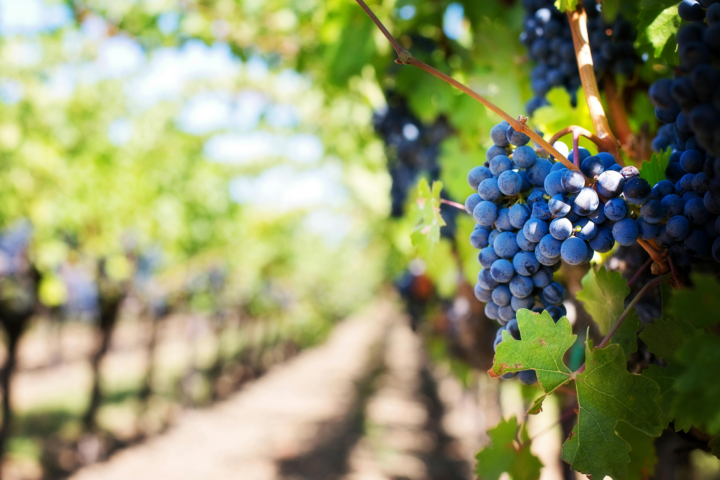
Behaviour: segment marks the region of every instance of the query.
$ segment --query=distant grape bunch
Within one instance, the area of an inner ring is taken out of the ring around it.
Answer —
[[[535,96],[525,107],[530,115],[538,108],[547,104],[546,95],[552,87],[565,87],[571,96],[571,102],[574,107],[577,102],[577,91],[581,84],[568,18],[556,8],[553,0],[524,0],[523,5],[526,11],[524,30],[520,39],[527,46],[530,58],[538,64],[532,71],[531,84]],[[633,46],[637,33],[631,23],[620,16],[612,25],[605,22],[598,10],[600,4],[585,0],[585,9],[588,15],[588,33],[593,56],[594,68],[598,79],[606,72],[627,76],[632,76],[640,60]]]
[[[441,174],[438,160],[441,144],[452,132],[446,121],[441,118],[430,125],[425,125],[410,111],[404,98],[390,91],[387,95],[387,108],[376,113],[373,120],[376,132],[381,135],[385,143],[389,161],[388,168],[392,180],[391,191],[391,215],[396,218],[403,216],[408,194],[413,188],[420,177],[425,176],[430,180],[437,180]],[[442,205],[442,213],[447,225],[443,230],[443,235],[454,236],[456,209]]]

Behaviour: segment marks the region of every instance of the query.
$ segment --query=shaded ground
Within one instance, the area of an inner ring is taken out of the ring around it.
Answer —
[[[369,310],[339,325],[325,344],[307,351],[283,365],[277,367],[227,400],[205,410],[183,413],[174,427],[165,434],[116,454],[107,462],[85,468],[71,477],[76,480],[134,479],[195,480],[200,478],[258,480],[393,479],[462,480],[471,478],[471,465],[461,441],[448,435],[443,427],[446,407],[440,398],[434,378],[428,369],[418,341],[394,306],[389,303],[378,303]]]

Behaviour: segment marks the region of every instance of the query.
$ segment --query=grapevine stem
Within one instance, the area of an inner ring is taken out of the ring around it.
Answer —
[[[554,157],[570,169],[579,170],[563,155],[553,147],[531,128],[526,123],[526,118],[515,119],[500,108],[473,90],[449,76],[429,65],[411,56],[407,63],[415,66],[433,75],[451,85],[459,89],[484,105],[506,121],[517,131],[522,131]],[[360,2],[363,0],[356,0]]]
[[[660,277],[658,277],[647,283],[633,299],[628,305],[618,319],[615,324],[599,345],[598,348],[603,348],[608,344],[613,335],[618,329],[624,320],[637,303],[639,302],[646,293],[654,287],[668,280],[671,276],[669,273]]]
[[[449,200],[443,199],[441,198],[439,202],[453,207],[461,210],[465,211],[465,206],[457,202],[456,202]]]
[[[574,163],[579,169],[580,165],[579,142],[579,140],[580,135],[577,131],[573,131],[573,149]]]
[[[636,240],[640,246],[651,256],[652,260],[660,264],[665,263],[667,258],[667,251],[661,252],[653,247],[650,243],[641,239]]]
[[[360,6],[376,25],[391,44],[395,50],[398,56],[396,63],[401,64],[408,64],[408,59],[412,56],[410,52],[399,44],[397,41],[372,11],[365,3],[363,0],[357,0],[357,2]]]
[[[603,80],[605,89],[609,113],[613,123],[614,129],[617,134],[621,147],[634,158],[639,158],[643,160],[642,156],[638,150],[637,140],[630,126],[625,105],[618,89],[614,75],[610,74],[606,74]]]
[[[457,88],[482,104],[506,121],[517,131],[525,133],[535,142],[568,168],[574,170],[579,170],[568,159],[554,148],[530,127],[526,123],[526,118],[522,117],[514,118],[493,103],[460,82],[417,59],[413,57],[411,53],[400,45],[365,3],[364,0],[356,0],[392,45],[398,56],[395,62],[399,64],[407,65],[408,64],[413,65],[429,73],[451,85]]]
[[[650,257],[628,282],[628,286],[631,286],[639,277],[642,273],[653,261],[652,257]]]
[[[591,141],[601,149],[605,149],[605,142],[591,132],[587,130],[582,127],[576,125],[572,125],[562,129],[551,137],[549,143],[553,144],[561,138],[570,133],[574,136],[577,135],[587,138]]]
[[[668,280],[671,276],[671,274],[667,274],[656,278],[646,284],[627,306],[611,329],[598,346],[597,348],[604,348],[610,341],[615,332],[618,330],[622,323],[634,307],[642,298],[646,293],[654,287]],[[574,374],[576,376],[584,372],[587,364],[583,364]]]
[[[587,23],[587,14],[579,1],[576,10],[567,12],[571,30],[583,90],[593,123],[595,132],[604,144],[604,149],[614,156],[618,164],[625,167],[620,151],[618,142],[611,130],[601,102],[588,38]]]

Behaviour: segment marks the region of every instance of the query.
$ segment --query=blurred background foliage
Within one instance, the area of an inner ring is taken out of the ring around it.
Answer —
[[[419,129],[441,132],[427,148],[434,164],[409,180],[413,186],[421,176],[444,181],[446,197],[461,201],[470,193],[465,172],[482,161],[496,117],[475,101],[416,69],[393,64],[394,51],[353,0],[0,0],[0,276],[0,316],[6,332],[5,407],[0,443],[10,436],[9,452],[16,458],[42,459],[45,472],[68,473],[141,436],[161,429],[177,404],[202,404],[220,397],[238,385],[300,349],[323,340],[336,321],[367,302],[409,269],[432,280],[424,295],[439,301],[422,307],[441,314],[428,343],[432,357],[449,363],[465,384],[472,383],[470,365],[480,364],[454,317],[480,314],[471,290],[477,272],[476,253],[466,242],[474,222],[458,217],[428,258],[419,262],[410,239],[414,217],[394,215],[388,169],[403,143],[386,144],[373,130],[396,98],[417,121],[402,135],[415,140]],[[518,39],[524,14],[518,1],[383,0],[370,6],[412,54],[472,87],[513,115],[525,114],[531,68]],[[50,369],[81,357],[91,365],[63,384],[10,393],[10,377],[15,370]],[[538,109],[531,123],[549,134],[568,124],[590,125],[586,108],[571,108],[563,90],[549,94],[555,109]],[[110,345],[120,341],[148,346],[150,359],[125,368],[100,367]],[[674,51],[648,57],[636,81],[647,83],[666,72]],[[143,431],[115,425],[109,413],[123,408],[151,418]],[[655,121],[647,99],[639,95],[631,121],[655,131]],[[193,346],[164,354],[154,352],[159,333]],[[626,16],[636,15],[634,2],[617,2]],[[414,194],[399,199],[402,214],[412,208]],[[164,322],[179,315],[185,323]]]

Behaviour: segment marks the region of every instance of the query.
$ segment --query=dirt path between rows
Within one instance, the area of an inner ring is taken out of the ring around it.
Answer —
[[[208,409],[183,413],[167,433],[118,453],[104,463],[86,467],[75,474],[72,480],[194,480],[207,479],[270,480],[372,480],[376,479],[471,480],[471,464],[461,440],[448,435],[443,427],[445,409],[417,336],[409,329],[407,321],[394,304],[384,300],[339,325],[325,344],[304,352],[294,359],[277,367],[230,398]]]

